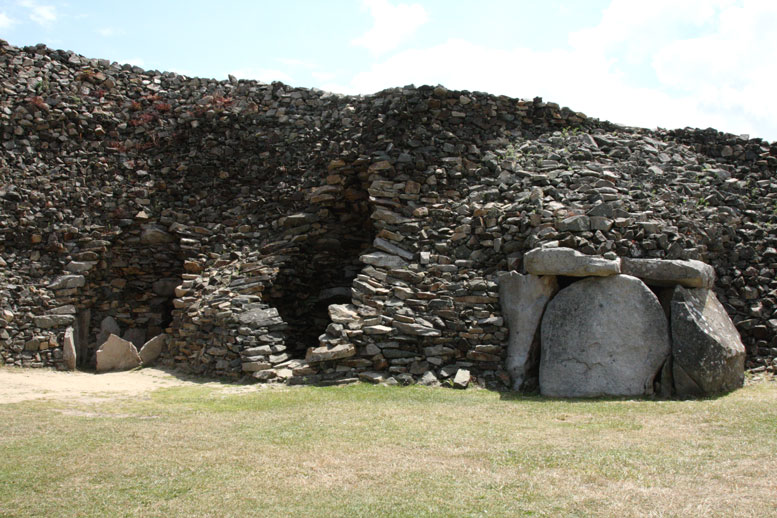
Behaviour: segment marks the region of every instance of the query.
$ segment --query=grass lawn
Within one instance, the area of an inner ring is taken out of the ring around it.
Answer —
[[[734,517],[777,516],[777,382],[767,380],[717,399],[694,401],[614,400],[585,401],[511,397],[483,390],[458,391],[420,387],[351,386],[326,388],[300,387],[237,393],[202,386],[166,388],[132,399],[85,403],[52,401],[0,404],[0,516],[7,517],[157,517],[286,517],[439,517],[490,516]]]

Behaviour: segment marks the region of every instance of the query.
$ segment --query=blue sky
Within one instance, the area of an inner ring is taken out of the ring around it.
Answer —
[[[145,68],[223,79],[229,74],[268,82],[278,80],[297,86],[316,87],[342,93],[370,93],[393,86],[429,84],[528,98],[539,96],[599,118],[646,127],[711,127],[777,141],[777,29],[777,0],[589,0],[573,1],[483,0],[479,2],[446,0],[343,0],[229,1],[169,0],[122,2],[106,1],[0,0],[0,37],[18,46],[40,43],[94,57],[132,63]]]

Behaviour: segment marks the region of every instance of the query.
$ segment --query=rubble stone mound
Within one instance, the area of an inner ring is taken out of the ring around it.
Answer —
[[[618,126],[538,98],[519,99],[435,86],[393,88],[367,96],[347,96],[275,83],[197,78],[95,59],[41,45],[19,48],[0,43],[0,364],[24,367],[95,368],[97,351],[112,333],[140,345],[160,334],[158,364],[203,376],[277,383],[330,385],[358,381],[509,388],[536,375],[536,365],[507,365],[515,339],[537,351],[535,317],[517,332],[501,306],[500,274],[554,275],[563,289],[574,275],[638,274],[658,295],[670,276],[683,275],[714,293],[732,320],[746,350],[745,368],[774,372],[777,355],[777,282],[772,274],[777,257],[777,145],[711,130],[651,130]],[[628,261],[683,260],[683,272],[655,269],[653,263]],[[538,268],[537,255],[558,254],[554,274]],[[693,260],[709,265],[700,272],[686,268]]]

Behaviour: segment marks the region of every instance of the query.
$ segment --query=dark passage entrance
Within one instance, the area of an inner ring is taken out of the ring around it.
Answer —
[[[348,214],[332,215],[322,226],[322,230],[299,245],[281,268],[274,284],[264,300],[278,309],[281,316],[289,326],[285,333],[287,353],[296,358],[304,358],[307,348],[318,346],[318,337],[324,333],[330,321],[328,310],[329,305],[351,303],[351,283],[364,265],[358,259],[372,241],[372,225],[365,210]]]

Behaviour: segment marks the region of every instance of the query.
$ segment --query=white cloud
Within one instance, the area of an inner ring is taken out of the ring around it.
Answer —
[[[336,74],[328,72],[317,72],[313,71],[315,72],[311,72],[311,76],[317,81],[322,83],[331,82],[336,76]]]
[[[418,30],[422,25],[428,21],[427,11],[419,4],[409,4],[401,3],[393,6],[388,0],[363,0],[363,6],[368,8],[373,19],[373,26],[365,33],[351,42],[355,46],[363,47],[375,54],[381,54],[396,49]]]
[[[29,10],[29,18],[34,22],[42,26],[49,26],[57,20],[57,16],[56,7],[51,5],[41,5],[32,0],[20,0],[19,5]]]
[[[17,22],[4,13],[0,13],[0,29],[7,29],[9,28]]]
[[[714,127],[722,131],[751,134],[772,140],[777,139],[777,107],[773,95],[777,72],[777,2],[766,1],[701,0],[634,2],[630,0],[614,0],[604,14],[600,24],[570,35],[569,48],[538,52],[529,48],[496,49],[455,38],[429,48],[405,50],[373,64],[337,91],[344,93],[370,93],[389,87],[408,84],[440,84],[456,89],[476,90],[527,98],[538,96],[599,118],[630,125],[650,127]]]
[[[263,68],[250,68],[243,68],[232,71],[230,74],[240,79],[252,79],[268,83],[275,81],[280,81],[289,84],[293,84],[294,82],[293,78],[286,73],[277,69]]]

